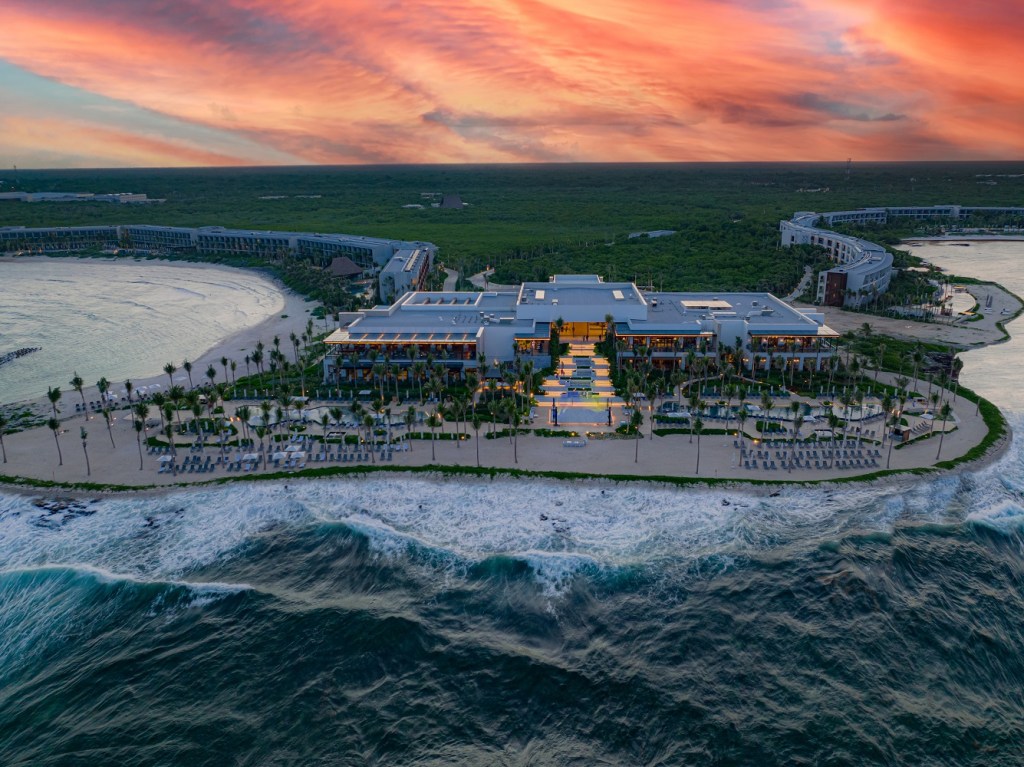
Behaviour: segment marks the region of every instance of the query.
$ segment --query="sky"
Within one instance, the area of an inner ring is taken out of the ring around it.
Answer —
[[[1024,153],[1024,0],[403,0],[2,0],[0,24],[0,167],[127,167],[298,164],[730,161],[1020,160]]]

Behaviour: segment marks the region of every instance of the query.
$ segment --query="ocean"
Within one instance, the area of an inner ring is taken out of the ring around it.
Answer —
[[[31,497],[0,495],[0,765],[1020,765],[1024,758],[1024,452],[1016,440],[999,462],[964,474],[827,488],[669,490],[641,485],[385,478],[230,486],[165,495],[88,499],[72,505],[37,505]],[[965,380],[1004,407],[1016,432],[1024,423],[1017,395],[1024,377],[1010,344],[966,354]],[[1012,254],[985,260],[979,250],[970,270],[1024,294],[1024,272]]]
[[[44,397],[49,386],[59,386],[67,393],[72,372],[78,372],[89,387],[105,375],[119,392],[125,380],[160,375],[165,363],[172,361],[179,366],[186,357],[192,359],[231,336],[278,314],[285,305],[280,289],[257,272],[218,266],[119,259],[33,258],[0,263],[0,354],[29,346],[41,349],[0,368],[0,404]]]

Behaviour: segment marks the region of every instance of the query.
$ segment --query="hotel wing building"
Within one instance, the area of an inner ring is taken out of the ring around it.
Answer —
[[[888,290],[893,270],[893,256],[884,246],[853,236],[840,234],[822,227],[838,223],[865,224],[885,224],[890,217],[906,217],[920,220],[939,219],[964,219],[976,214],[1003,214],[1022,215],[1024,208],[971,207],[956,205],[921,206],[877,207],[823,213],[796,212],[790,221],[780,221],[781,243],[785,248],[795,244],[808,244],[822,246],[836,266],[818,273],[815,302],[820,305],[835,306],[861,306]]]
[[[481,356],[493,374],[498,365],[517,359],[534,360],[541,368],[550,362],[552,329],[558,329],[560,339],[599,342],[611,337],[617,357],[628,364],[643,348],[657,368],[669,369],[685,365],[692,356],[716,356],[722,351],[739,367],[765,369],[781,359],[787,366],[820,368],[834,352],[837,333],[827,326],[820,311],[799,311],[769,293],[695,293],[643,291],[631,282],[609,283],[594,275],[556,275],[547,283],[523,283],[517,290],[473,292],[408,292],[393,304],[344,315],[341,327],[325,339],[329,350],[324,362],[324,379],[328,385],[369,379],[374,363],[385,362],[397,367],[406,378],[415,359],[429,359],[444,366],[453,379],[478,369]]]

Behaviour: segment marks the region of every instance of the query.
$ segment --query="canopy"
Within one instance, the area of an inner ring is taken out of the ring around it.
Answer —
[[[285,452],[295,452],[300,451],[301,448],[297,445],[291,444],[285,448]]]
[[[299,451],[292,454],[292,458],[297,460],[306,458],[305,457],[305,452],[301,451]]]
[[[285,460],[289,457],[287,453],[278,451],[272,454],[271,459],[275,461]]]
[[[258,461],[259,459],[259,455],[254,453],[243,454],[241,461],[245,462]]]
[[[164,455],[159,458],[159,462],[162,463],[166,463],[170,462],[174,460],[173,456],[169,455]]]

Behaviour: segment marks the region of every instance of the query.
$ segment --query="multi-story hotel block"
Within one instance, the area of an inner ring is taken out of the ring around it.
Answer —
[[[923,220],[944,218],[963,219],[978,213],[1022,215],[1024,208],[1005,208],[947,205],[920,207],[879,207],[823,213],[796,212],[790,221],[780,221],[781,241],[783,246],[788,247],[793,244],[809,244],[823,246],[837,265],[817,275],[816,303],[831,306],[858,306],[871,301],[888,289],[892,273],[893,256],[884,247],[861,238],[837,233],[820,227],[842,223],[865,224],[872,223],[885,224],[890,217],[910,217]]]
[[[477,370],[482,356],[492,373],[501,364],[519,358],[543,367],[550,362],[552,329],[557,329],[561,340],[601,341],[610,337],[619,360],[627,362],[641,353],[649,354],[655,367],[669,369],[685,365],[691,357],[726,355],[735,366],[762,370],[780,362],[801,369],[809,365],[819,368],[833,353],[837,333],[827,326],[820,311],[798,311],[769,293],[692,293],[641,291],[634,283],[607,283],[595,275],[558,275],[543,283],[525,283],[516,290],[473,292],[407,292],[394,304],[344,315],[341,327],[325,339],[328,349],[324,364],[324,379],[328,385],[370,378],[372,365],[382,361],[397,367],[400,379],[407,378],[416,359],[442,364],[452,377],[463,377],[467,371]]]
[[[379,275],[379,293],[382,301],[391,302],[408,292],[422,290],[425,286],[433,261],[433,251],[427,248],[401,249],[390,260]]]
[[[307,259],[322,266],[328,266],[335,257],[346,256],[367,270],[383,267],[399,252],[413,250],[425,252],[432,263],[436,248],[433,244],[349,235],[245,230],[216,227],[186,228],[140,225],[86,227],[46,227],[42,228],[0,227],[0,250],[24,250],[42,252],[78,250],[96,247],[121,247],[162,252],[193,252],[211,254],[270,257],[290,256]]]

